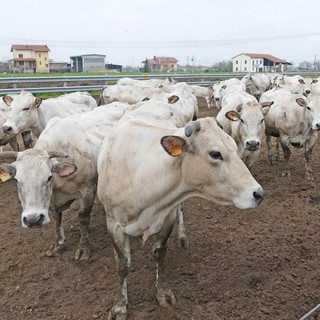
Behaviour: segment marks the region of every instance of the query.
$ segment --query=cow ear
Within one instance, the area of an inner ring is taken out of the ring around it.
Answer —
[[[12,165],[4,164],[0,164],[0,181],[5,182],[9,180],[16,174],[16,170],[14,166]]]
[[[179,97],[175,95],[174,95],[168,98],[168,100],[169,104],[173,104],[177,102],[179,99]]]
[[[41,105],[42,101],[42,99],[38,97],[35,99],[34,107],[37,108]]]
[[[226,118],[232,121],[237,121],[241,120],[241,116],[240,115],[237,111],[232,110],[230,111],[225,114]]]
[[[10,106],[13,100],[12,97],[11,97],[7,95],[5,96],[3,96],[3,100],[7,106]]]
[[[262,102],[259,104],[263,107],[261,108],[268,107],[269,107],[274,104],[274,101],[270,101],[268,102],[267,100],[266,102]]]
[[[302,98],[297,98],[296,101],[297,102],[299,106],[304,107],[306,106],[306,101]]]
[[[77,167],[73,164],[68,162],[59,162],[52,167],[52,173],[59,173],[57,174],[61,177],[66,177],[71,175],[77,171]]]
[[[161,144],[165,150],[170,156],[175,157],[181,155],[186,149],[186,141],[182,138],[178,136],[165,136],[161,138]]]

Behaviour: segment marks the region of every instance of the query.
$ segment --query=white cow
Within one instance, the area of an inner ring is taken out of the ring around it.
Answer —
[[[34,148],[22,152],[9,154],[15,161],[10,165],[0,165],[0,173],[7,172],[17,181],[18,193],[22,207],[21,222],[24,227],[38,227],[50,222],[49,211],[50,210],[56,223],[56,240],[46,254],[51,256],[62,250],[65,241],[65,237],[61,221],[63,211],[67,209],[75,199],[79,199],[80,205],[78,217],[80,225],[80,238],[78,248],[75,255],[75,259],[86,259],[90,257],[91,251],[88,236],[88,230],[91,210],[96,196],[97,180],[97,157],[100,146],[105,135],[123,115],[128,107],[124,104],[117,103],[106,106],[102,106],[84,114],[78,114],[63,118],[55,118],[51,119],[37,141]],[[1,153],[0,158],[8,158],[8,153]],[[57,158],[68,156],[67,162]]]
[[[116,101],[123,102],[129,104],[135,104],[140,102],[146,99],[150,99],[154,95],[161,92],[161,89],[150,86],[145,87],[141,86],[130,85],[121,85],[115,84],[117,85],[109,85],[103,88],[101,95],[101,100],[104,104],[108,104]]]
[[[172,291],[165,286],[165,263],[166,245],[175,222],[177,205],[190,197],[197,196],[210,200],[221,205],[234,205],[240,209],[253,208],[260,204],[264,196],[264,191],[254,179],[247,168],[238,156],[235,141],[219,127],[214,118],[204,118],[187,124],[185,128],[178,128],[170,123],[149,117],[145,119],[143,113],[132,112],[123,117],[104,140],[98,156],[98,197],[105,207],[107,218],[107,228],[113,242],[119,278],[118,291],[111,313],[112,317],[125,319],[127,314],[127,278],[130,266],[130,236],[138,237],[143,245],[149,238],[153,243],[153,250],[157,263],[157,274],[156,278],[157,298],[161,306],[176,302]],[[149,139],[141,139],[144,135]]]
[[[0,145],[1,147],[7,144],[9,144],[12,150],[17,151],[19,151],[19,145],[17,140],[17,136],[12,134],[3,133],[3,131],[0,131]],[[9,116],[10,112],[10,107],[8,107],[2,98],[1,100],[0,98],[0,128],[6,122]],[[24,145],[25,148],[31,148],[33,142],[31,137],[31,133],[28,131],[22,133],[22,138]],[[11,98],[14,99],[15,95],[10,95]]]
[[[191,93],[195,95],[197,97],[201,97],[206,99],[207,104],[208,108],[210,108],[214,106],[211,98],[213,94],[213,87],[211,86],[204,86],[194,85],[190,85]]]
[[[306,97],[311,91],[311,82],[307,81],[301,76],[300,75],[290,76],[281,75],[281,76],[276,77],[275,82],[275,86],[284,89],[289,90],[291,93],[296,94],[304,94]]]
[[[97,105],[94,99],[86,93],[82,93],[80,92],[62,96],[55,98],[51,98],[43,100],[38,97],[34,97],[32,93],[23,90],[14,100],[9,96],[5,96],[4,99],[7,105],[11,107],[11,111],[7,120],[2,126],[4,133],[15,134],[29,130],[38,138],[39,136],[46,126],[49,120],[54,117],[65,117],[69,115],[88,112],[94,109]]]
[[[255,97],[243,91],[241,92],[236,92],[226,95],[222,100],[222,107],[217,116],[217,119],[221,124],[223,128],[235,141],[238,147],[238,154],[250,170],[259,155],[261,148],[262,137],[264,130],[264,118],[267,113],[272,102],[266,102],[262,104],[259,104]]]
[[[306,161],[305,168],[305,172],[306,178],[311,180],[313,179],[311,162],[312,151],[317,139],[317,132],[320,128],[320,94],[316,93],[310,93],[307,98],[303,95],[299,94],[294,94],[278,101],[276,99],[274,102],[265,118],[265,123],[266,127],[265,131],[268,148],[268,156],[269,162],[273,163],[273,156],[271,142],[271,137],[279,137],[283,150],[284,158],[287,163],[290,158],[291,154],[289,146],[291,145],[297,148],[304,147],[305,151],[304,153]]]
[[[265,74],[246,74],[241,80],[241,81],[245,86],[247,94],[248,93],[252,95],[259,101],[261,95],[265,92],[270,89],[272,84],[269,76]]]
[[[222,100],[225,95],[235,92],[240,92],[245,91],[245,86],[240,80],[235,78],[231,78],[231,79],[224,80],[217,83],[213,85],[213,93],[210,100],[212,104],[214,100],[214,102],[218,110],[220,110],[222,106],[221,103]]]
[[[153,79],[139,80],[126,77],[122,77],[124,78],[120,78],[116,83],[116,84],[121,85],[130,85],[147,86],[157,87],[160,84],[170,85],[175,83],[175,80],[170,77],[167,77],[163,79]]]

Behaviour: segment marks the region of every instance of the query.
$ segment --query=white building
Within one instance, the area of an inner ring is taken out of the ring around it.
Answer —
[[[287,61],[268,54],[244,53],[242,53],[232,58],[233,66],[233,72],[282,72],[286,70],[288,66],[293,64]]]

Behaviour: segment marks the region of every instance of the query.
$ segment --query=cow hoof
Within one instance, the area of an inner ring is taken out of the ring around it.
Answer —
[[[57,246],[54,244],[52,244],[46,253],[46,256],[50,257],[54,257],[63,253],[65,249],[64,246]]]
[[[179,248],[187,249],[189,247],[189,243],[187,238],[185,237],[181,238],[178,238],[178,244]]]
[[[76,251],[75,256],[75,260],[88,260],[91,256],[91,249],[89,248],[78,248]]]
[[[110,311],[108,315],[108,320],[126,320],[127,318],[127,314],[126,307],[122,307],[114,306],[113,307]]]
[[[157,296],[157,300],[160,306],[164,307],[168,307],[172,305],[175,305],[177,301],[173,293],[170,289],[158,289]]]

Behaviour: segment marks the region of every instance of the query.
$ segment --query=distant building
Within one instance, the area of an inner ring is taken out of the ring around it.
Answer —
[[[110,64],[106,64],[105,67],[108,72],[122,72],[122,65]]]
[[[11,46],[11,51],[13,54],[13,59],[9,60],[10,65],[10,69],[12,72],[29,73],[49,73],[49,53],[50,49],[45,45],[19,45],[15,44]]]
[[[147,61],[143,61],[142,63],[147,63],[149,67],[151,72],[173,72],[177,71],[178,67],[178,64],[176,64],[180,61],[173,57],[157,57],[155,56],[151,59],[147,59]]]
[[[233,72],[282,72],[288,69],[288,66],[293,64],[287,61],[268,54],[244,53],[242,53],[232,58],[233,66]]]
[[[71,67],[70,63],[61,61],[49,61],[49,69],[50,73],[60,73],[69,72],[71,71]]]
[[[105,55],[97,54],[85,54],[87,55],[74,56],[70,57],[71,61],[71,68],[72,72],[94,72],[105,71]]]

